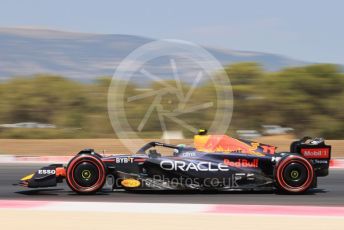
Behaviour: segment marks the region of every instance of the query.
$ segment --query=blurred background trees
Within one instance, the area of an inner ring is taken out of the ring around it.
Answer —
[[[342,107],[344,100],[344,74],[339,66],[328,64],[320,64],[284,69],[277,72],[266,72],[258,63],[237,63],[225,67],[233,88],[234,100],[233,116],[229,134],[235,135],[235,130],[242,129],[261,129],[261,125],[268,124],[274,124],[294,128],[297,136],[307,135],[338,139],[344,138],[344,113]],[[107,90],[111,81],[111,77],[99,77],[96,82],[88,83],[76,82],[60,76],[42,75],[37,75],[30,77],[14,77],[0,83],[0,124],[10,124],[22,122],[36,122],[55,125],[56,128],[45,129],[11,128],[0,128],[0,138],[81,138],[116,137],[112,129],[107,112]],[[134,101],[125,105],[128,109],[127,119],[136,130],[153,99],[149,97],[139,101]],[[191,104],[204,103],[212,99],[216,100],[215,90],[209,82],[205,82],[197,87],[190,98]],[[195,113],[182,115],[181,119],[201,128],[210,124],[214,116],[212,108],[202,110],[196,117]],[[145,123],[141,133],[142,137],[150,137],[159,138],[161,134],[157,114],[152,113],[151,118]],[[165,110],[176,110],[177,103],[175,95],[171,93],[163,96],[161,103]],[[148,89],[159,89],[159,84],[154,82],[146,89],[134,84],[127,86],[126,93],[131,96],[140,93]],[[167,121],[168,129],[176,129],[174,122]],[[191,88],[189,84],[183,83],[182,87],[186,92]],[[191,132],[184,128],[185,135],[190,136]]]

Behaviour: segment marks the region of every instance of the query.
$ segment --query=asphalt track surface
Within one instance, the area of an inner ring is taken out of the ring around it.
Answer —
[[[314,189],[307,193],[302,195],[296,195],[276,194],[272,192],[247,192],[243,193],[235,192],[218,193],[180,192],[143,192],[107,191],[94,195],[78,195],[72,192],[65,183],[61,184],[54,188],[40,189],[28,189],[13,185],[22,177],[37,170],[41,165],[27,164],[0,164],[0,199],[33,200],[66,201],[123,202],[165,203],[187,203],[210,204],[235,204],[290,205],[305,205],[328,206],[344,206],[344,170],[331,170],[328,177],[319,178],[318,183],[318,188]]]

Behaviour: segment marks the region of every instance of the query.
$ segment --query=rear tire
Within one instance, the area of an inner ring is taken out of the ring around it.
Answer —
[[[67,167],[66,176],[66,180],[69,187],[74,191],[80,194],[93,194],[100,190],[103,186],[105,182],[106,178],[106,171],[103,163],[98,157],[90,155],[78,155],[72,159],[69,163]]]
[[[313,166],[306,159],[296,155],[290,155],[283,159],[277,164],[275,174],[275,178],[276,184],[279,189],[284,192],[296,194],[298,193],[302,193],[306,191],[313,186],[315,176]]]

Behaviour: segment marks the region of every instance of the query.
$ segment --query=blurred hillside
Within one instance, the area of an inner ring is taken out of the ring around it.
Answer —
[[[154,41],[151,39],[137,36],[123,35],[112,35],[92,34],[68,32],[40,29],[6,28],[0,28],[0,79],[5,79],[17,75],[27,76],[38,73],[45,73],[65,76],[71,79],[86,82],[90,82],[98,76],[113,75],[116,67],[126,56],[136,48],[148,42]],[[278,70],[284,67],[305,65],[305,62],[273,54],[245,51],[239,51],[210,48],[206,48],[212,55],[224,65],[237,62],[256,62],[261,63],[266,70]],[[165,63],[154,63],[154,67],[166,68]]]
[[[260,129],[262,124],[275,124],[294,128],[296,136],[322,136],[327,138],[336,139],[344,138],[344,113],[342,107],[344,100],[344,76],[339,66],[328,64],[311,65],[300,67],[286,68],[276,72],[266,72],[261,65],[253,62],[230,64],[225,68],[231,80],[234,96],[234,109],[229,134],[234,135],[236,129]],[[115,138],[107,113],[107,92],[111,77],[98,78],[94,81],[89,83],[71,80],[62,76],[44,75],[36,75],[29,77],[14,77],[0,83],[0,124],[8,124],[22,122],[37,122],[56,125],[56,128],[42,129],[18,128],[0,128],[0,138]],[[127,111],[126,117],[131,125],[135,130],[153,99],[147,98],[140,101],[134,101],[125,104]],[[211,107],[197,114],[187,115],[182,117],[184,121],[192,123],[196,127],[207,127],[214,117],[213,111]],[[205,101],[214,97],[214,86],[207,81],[196,88],[190,99],[191,103]],[[140,135],[146,138],[161,138],[161,132],[157,114],[153,114],[147,122]],[[161,103],[164,108],[171,109],[175,106],[175,95],[165,95]],[[143,90],[135,84],[127,85],[126,96],[132,96]],[[173,122],[167,121],[166,125],[175,129],[183,129],[185,137],[191,137],[192,133],[180,127],[176,128]],[[148,87],[154,89],[158,87],[155,81]],[[182,87],[186,90],[191,86],[185,82]]]

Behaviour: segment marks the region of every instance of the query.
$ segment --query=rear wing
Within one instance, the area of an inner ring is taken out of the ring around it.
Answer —
[[[328,171],[331,157],[331,146],[326,144],[325,145],[325,140],[322,138],[317,138],[305,137],[300,140],[292,142],[290,148],[290,152],[294,153],[298,153],[313,163],[315,171],[317,175],[318,176],[324,176],[328,175]]]

